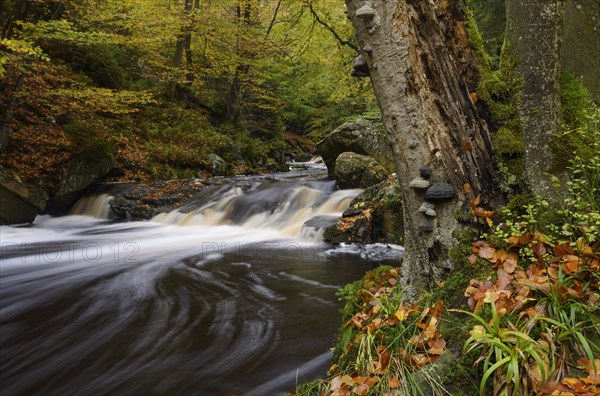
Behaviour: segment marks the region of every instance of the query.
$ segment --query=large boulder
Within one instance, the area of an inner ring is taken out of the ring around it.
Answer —
[[[228,165],[226,161],[222,158],[216,154],[212,153],[209,156],[210,163],[212,168],[212,174],[216,176],[226,176],[228,173]]]
[[[36,189],[23,183],[16,174],[0,166],[0,225],[27,223],[32,223],[38,212],[44,209],[48,198],[45,192]]]
[[[82,154],[74,158],[69,164],[54,194],[53,199],[54,207],[59,210],[68,208],[74,204],[81,196],[84,190],[91,185],[97,182],[108,174],[113,167],[113,160],[110,155],[101,150],[97,150]]]
[[[345,123],[337,128],[317,144],[316,153],[322,156],[324,161],[328,168],[329,177],[333,178],[335,175],[335,162],[339,155],[344,152],[353,152],[359,154],[371,156],[390,173],[395,172],[395,164],[392,151],[386,137],[385,129],[381,123],[363,119],[356,119]]]
[[[335,178],[340,188],[364,188],[372,186],[382,181],[386,178],[388,172],[376,161],[371,157],[350,152],[345,152],[339,155],[335,163]]]
[[[382,243],[403,244],[404,238],[404,232],[402,207],[401,188],[395,174],[391,174],[385,181],[366,189],[353,199],[349,207],[343,214],[341,219],[335,224],[326,228],[324,232],[324,241],[331,243],[337,243],[348,242],[365,244],[374,243]]]

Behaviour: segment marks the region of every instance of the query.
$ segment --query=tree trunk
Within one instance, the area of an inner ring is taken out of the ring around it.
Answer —
[[[192,60],[191,47],[191,28],[186,20],[185,27],[181,30],[183,30],[178,36],[173,59],[173,66],[179,69],[182,65],[183,56],[185,51],[186,59],[186,64],[188,68],[188,72],[185,77],[190,78],[190,69]],[[171,99],[183,99],[181,93],[181,87],[178,81],[174,81],[171,85]],[[192,10],[193,4],[193,0],[185,0],[184,6],[185,16],[186,18]]]
[[[552,185],[551,177],[547,173],[552,163],[552,153],[550,142],[560,122],[560,55],[563,17],[565,4],[564,0],[506,0],[507,25],[506,34],[510,50],[517,58],[519,71],[524,79],[524,84],[519,115],[523,128],[523,135],[525,143],[525,151],[526,173],[533,192],[552,202],[560,199],[560,195]]]
[[[240,120],[242,107],[241,99],[242,89],[242,79],[244,75],[248,73],[250,69],[250,65],[244,59],[252,59],[254,54],[244,41],[247,40],[247,29],[252,24],[253,10],[258,8],[258,3],[254,0],[238,0],[236,3],[236,14],[238,29],[237,54],[242,60],[236,68],[232,78],[227,101],[225,111],[225,120],[236,122]]]
[[[25,71],[21,71],[14,86],[13,91],[4,103],[0,103],[0,153],[5,153],[8,149],[10,141],[10,133],[11,127],[14,117],[13,111],[17,104],[17,97],[23,85],[26,73]]]
[[[458,1],[447,0],[433,1],[411,0],[373,1],[374,17],[363,19],[357,16],[357,10],[365,5],[364,0],[347,0],[348,15],[352,19],[379,105],[394,154],[404,197],[405,252],[402,267],[402,279],[408,286],[410,298],[443,268],[450,268],[446,253],[453,242],[452,232],[457,224],[455,211],[478,194],[490,198],[494,192],[491,174],[493,151],[487,126],[481,119],[470,95],[475,89],[477,76],[475,56],[469,45],[463,22],[464,16]],[[432,218],[418,210],[425,198],[425,190],[409,187],[411,180],[418,176],[423,165],[427,165],[432,169],[431,182],[445,181],[452,186],[455,198],[435,204],[436,217]]]
[[[565,70],[569,70],[582,79],[584,84],[597,104],[600,106],[600,0],[567,0],[566,3],[563,27],[564,33],[563,50],[561,54],[561,67]]]

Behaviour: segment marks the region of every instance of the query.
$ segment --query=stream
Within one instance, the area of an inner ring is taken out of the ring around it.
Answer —
[[[150,221],[115,221],[110,215],[110,191],[81,199],[69,217],[38,216],[32,226],[0,227],[0,391],[2,395],[267,395],[293,392],[297,383],[324,375],[331,363],[330,353],[340,321],[341,304],[336,295],[337,289],[359,278],[375,265],[397,263],[403,249],[395,245],[329,245],[321,242],[322,226],[341,214],[360,190],[337,190],[334,182],[325,180],[320,166],[307,164],[310,174],[301,172],[263,177],[232,178],[203,190],[185,206],[173,212],[159,214]]]

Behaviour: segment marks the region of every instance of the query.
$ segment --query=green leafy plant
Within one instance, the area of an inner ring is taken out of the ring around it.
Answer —
[[[471,337],[464,343],[464,350],[467,354],[478,351],[480,355],[477,363],[483,361],[483,374],[480,384],[480,395],[484,394],[489,378],[494,375],[494,395],[529,395],[537,386],[536,382],[545,383],[554,371],[556,365],[552,344],[532,338],[529,333],[530,322],[517,323],[516,325],[509,322],[507,327],[501,326],[501,319],[492,301],[492,318],[490,323],[476,314],[470,312],[462,311],[476,319],[480,324],[475,326],[471,333]]]

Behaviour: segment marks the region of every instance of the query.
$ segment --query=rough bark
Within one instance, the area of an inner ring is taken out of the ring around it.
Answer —
[[[556,201],[560,196],[552,184],[551,178],[548,174],[552,161],[551,139],[557,130],[560,120],[560,56],[563,18],[565,5],[565,0],[506,0],[507,23],[506,36],[511,50],[517,59],[519,71],[524,79],[524,84],[519,115],[522,124],[525,150],[526,174],[533,192],[550,201]]]
[[[404,201],[405,251],[402,267],[402,278],[414,295],[439,268],[448,268],[447,252],[453,241],[452,232],[457,224],[455,210],[478,194],[490,198],[494,191],[491,174],[493,151],[487,126],[481,118],[469,94],[474,91],[477,77],[475,56],[469,45],[463,22],[464,15],[458,1],[380,0],[371,2],[377,14],[371,21],[358,18],[355,12],[366,3],[362,0],[347,0],[348,15],[352,20],[362,49],[368,44],[371,48],[363,53],[368,65],[372,83],[383,117],[395,158]],[[424,199],[424,191],[409,187],[409,183],[417,176],[422,165],[428,165],[432,168],[431,182],[446,181],[455,191],[455,199],[436,204],[433,230],[429,232],[419,225],[428,217],[418,210]]]

